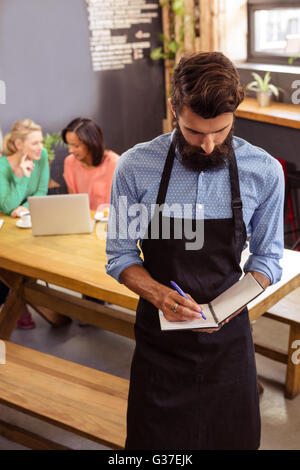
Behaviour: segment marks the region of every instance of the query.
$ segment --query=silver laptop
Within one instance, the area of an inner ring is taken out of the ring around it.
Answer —
[[[62,195],[54,195],[28,198],[30,214],[31,214],[32,232],[34,236],[45,235],[59,235],[64,234],[91,233],[93,229],[95,221],[91,219],[88,194],[64,194]]]

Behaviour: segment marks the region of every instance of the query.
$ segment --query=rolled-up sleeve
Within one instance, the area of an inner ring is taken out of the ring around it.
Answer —
[[[283,170],[279,162],[274,159],[269,159],[266,168],[266,178],[265,193],[260,204],[256,209],[251,220],[251,229],[252,233],[249,246],[251,254],[244,266],[244,271],[257,271],[267,276],[273,285],[281,279],[282,271],[280,264],[280,260],[283,256],[284,242],[284,187],[285,187]]]
[[[108,259],[106,266],[106,272],[120,283],[120,275],[122,271],[132,265],[137,264],[141,265],[143,262],[140,256],[140,250],[138,246],[139,237],[130,236],[128,229],[132,218],[128,214],[128,208],[133,205],[138,203],[136,184],[134,174],[131,167],[131,163],[126,160],[126,153],[119,160],[115,170],[112,185],[110,200],[110,209],[107,234],[106,251]]]

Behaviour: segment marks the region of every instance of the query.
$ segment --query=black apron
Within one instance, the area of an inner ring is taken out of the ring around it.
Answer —
[[[155,450],[232,449],[241,450],[258,449],[260,444],[260,418],[256,368],[251,330],[247,308],[216,332],[212,333],[189,331],[161,331],[157,308],[141,297],[137,308],[135,328],[136,345],[131,368],[130,388],[128,401],[126,450],[146,449]],[[207,303],[239,280],[242,273],[240,266],[241,255],[246,238],[246,231],[243,217],[236,160],[233,152],[229,162],[233,217],[229,219],[206,219],[204,223],[204,244],[201,250],[186,250],[186,238],[176,239],[173,218],[169,219],[172,228],[170,239],[151,239],[151,220],[148,229],[148,237],[142,243],[144,266],[155,280],[169,287],[172,279],[198,303]],[[175,149],[172,142],[166,161],[156,201],[158,205],[164,204],[175,155]],[[161,223],[163,218],[160,211],[159,218]]]

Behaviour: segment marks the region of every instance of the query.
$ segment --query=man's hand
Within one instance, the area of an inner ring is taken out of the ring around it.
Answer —
[[[271,282],[269,278],[263,274],[253,271],[249,271],[253,276],[259,283],[263,288],[264,289],[265,289],[269,286]],[[221,327],[229,322],[240,313],[243,311],[244,307],[239,310],[233,315],[229,318],[222,322]]]
[[[198,304],[189,296],[189,300],[183,297],[175,291],[169,288],[165,295],[164,293],[162,299],[161,304],[158,308],[162,311],[164,315],[167,320],[172,322],[185,321],[197,319],[201,317],[200,311],[202,310],[202,306]]]
[[[174,290],[154,280],[146,269],[140,265],[132,265],[124,270],[121,274],[120,277],[121,282],[138,295],[152,303],[155,307],[163,312],[163,314],[168,321],[184,321],[197,319],[201,318],[200,310],[202,310],[202,306],[196,303],[189,294],[186,294],[190,300],[186,299]],[[198,331],[212,333],[218,330],[214,329],[202,329],[192,331]],[[173,310],[176,305],[176,312]]]
[[[161,310],[168,321],[181,321],[192,320],[201,316],[200,312],[202,308],[190,296],[190,300],[183,297],[176,291],[154,280],[146,269],[140,265],[132,265],[127,268],[121,273],[120,278],[121,282],[138,295],[152,303],[157,309]]]

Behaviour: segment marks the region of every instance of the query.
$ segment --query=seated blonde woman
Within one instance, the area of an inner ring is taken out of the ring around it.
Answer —
[[[5,136],[3,142],[3,155],[0,159],[0,211],[17,218],[23,212],[28,210],[28,205],[27,198],[30,196],[41,196],[46,195],[48,191],[49,173],[48,156],[47,151],[43,146],[43,137],[41,127],[29,119],[24,119],[16,122],[12,127],[10,133]]]
[[[43,196],[47,194],[48,190],[49,174],[48,155],[46,149],[43,148],[43,137],[41,127],[29,119],[24,119],[16,122],[12,127],[10,133],[4,137],[2,157],[0,157],[0,211],[13,217],[19,217],[21,213],[28,210],[28,205],[27,198],[30,196]],[[24,303],[18,323],[18,327],[25,329],[35,328],[35,324],[25,304]]]

